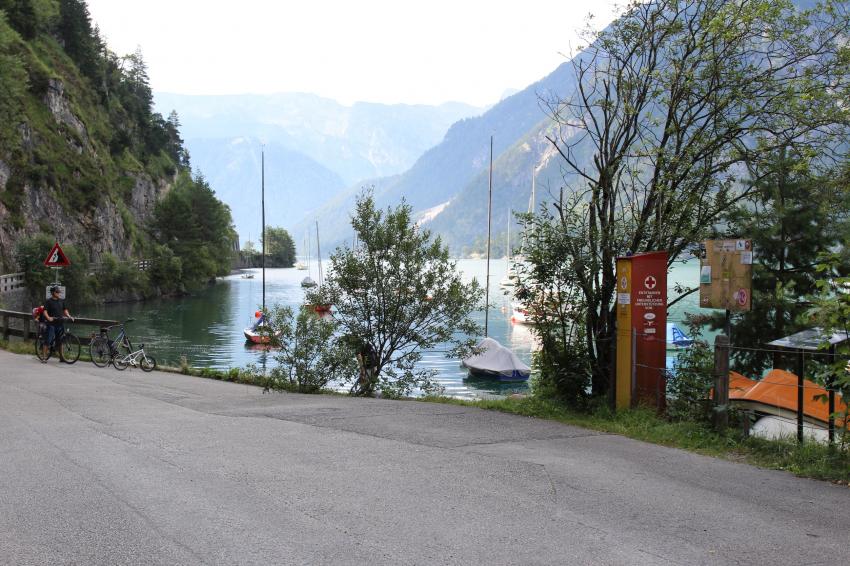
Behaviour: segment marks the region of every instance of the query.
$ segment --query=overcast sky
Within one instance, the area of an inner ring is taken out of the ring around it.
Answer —
[[[585,16],[591,12],[601,28],[611,19],[613,0],[534,0],[522,2],[435,0],[414,3],[403,0],[278,0],[88,0],[90,12],[112,50],[122,56],[141,46],[154,91],[187,94],[216,94],[310,92],[348,103],[355,101],[435,104],[452,100],[478,105],[492,104],[509,88],[523,88],[554,70],[577,45],[576,31],[584,26]]]

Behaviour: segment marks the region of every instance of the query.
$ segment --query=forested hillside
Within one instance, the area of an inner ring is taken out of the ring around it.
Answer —
[[[33,240],[57,240],[73,251],[76,261],[92,265],[92,271],[131,259],[153,259],[156,268],[131,283],[150,292],[178,289],[227,271],[234,237],[229,212],[204,180],[190,177],[189,159],[178,130],[179,119],[174,112],[166,118],[152,110],[152,93],[141,51],[121,57],[108,49],[91,20],[84,0],[0,0],[0,272],[30,267],[33,259],[25,254]],[[177,233],[165,229],[178,223],[185,228]],[[193,204],[191,211],[170,201]],[[215,226],[199,224],[215,218]]]

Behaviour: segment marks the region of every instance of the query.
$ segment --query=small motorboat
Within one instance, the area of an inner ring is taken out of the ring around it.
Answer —
[[[312,288],[317,286],[317,284],[311,277],[307,276],[301,282],[301,287],[304,288]]]
[[[254,279],[255,275],[253,273],[247,272],[249,273],[243,273],[241,276],[241,278],[246,279]]]
[[[307,270],[307,265],[299,261],[295,264],[295,268],[298,270]]]
[[[509,349],[503,346],[495,339],[487,337],[478,343],[477,348],[481,350],[480,354],[467,357],[462,362],[462,367],[466,368],[473,377],[486,378],[502,381],[527,381],[530,375],[530,367],[524,363]]]

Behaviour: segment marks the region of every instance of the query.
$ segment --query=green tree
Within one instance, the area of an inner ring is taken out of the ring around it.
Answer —
[[[627,252],[668,250],[671,263],[709,234],[731,206],[750,197],[748,188],[737,183],[738,166],[760,153],[782,147],[807,147],[826,154],[833,139],[843,134],[847,120],[842,100],[848,61],[844,39],[850,29],[846,10],[835,1],[801,12],[788,0],[660,0],[652,2],[632,1],[622,17],[603,31],[588,35],[589,47],[573,60],[575,87],[567,97],[548,101],[559,135],[548,137],[565,164],[565,186],[555,200],[552,224],[565,233],[565,252],[577,276],[576,284],[586,308],[586,349],[592,361],[594,395],[606,393],[613,364],[615,258]]]
[[[751,349],[735,350],[734,355],[738,370],[748,375],[760,375],[767,367],[782,367],[782,355],[761,350],[765,342],[797,332],[811,325],[802,316],[809,307],[806,298],[816,292],[817,268],[820,255],[840,244],[843,223],[841,218],[848,203],[840,187],[847,180],[830,170],[820,173],[812,170],[813,165],[810,160],[785,148],[780,148],[758,163],[750,164],[752,198],[747,204],[733,209],[728,217],[729,236],[752,238],[754,251],[752,310],[738,315],[732,330],[733,344]],[[715,324],[719,328],[724,322],[716,319]]]
[[[307,393],[319,392],[332,382],[343,383],[349,381],[358,374],[355,355],[345,340],[339,340],[336,334],[336,323],[331,319],[320,317],[309,309],[300,309],[297,315],[293,317],[292,310],[287,307],[276,306],[271,313],[266,313],[269,324],[266,328],[276,352],[274,358],[278,365],[270,371],[271,383],[284,389]]]
[[[84,75],[95,82],[99,74],[100,53],[103,47],[102,40],[96,35],[92,25],[88,8],[84,0],[60,0],[59,22],[57,28],[58,33],[66,52],[77,65]]]
[[[308,304],[333,304],[332,316],[343,336],[358,346],[371,349],[373,361],[365,379],[355,384],[354,394],[370,395],[378,391],[391,396],[408,394],[416,387],[427,391],[434,390],[433,372],[415,368],[423,350],[449,344],[454,355],[460,355],[472,347],[472,338],[461,338],[480,334],[480,328],[469,317],[480,304],[483,292],[477,282],[464,283],[440,238],[432,240],[430,232],[417,227],[411,217],[411,207],[405,204],[382,211],[376,208],[371,193],[365,192],[358,197],[352,223],[359,244],[354,248],[338,248],[330,257],[331,266],[325,284],[308,296]]]
[[[517,264],[516,299],[524,305],[533,324],[532,330],[539,339],[542,347],[535,357],[535,362],[540,371],[534,386],[536,392],[543,396],[557,398],[571,406],[580,407],[587,401],[591,372],[591,359],[586,349],[586,314],[585,305],[578,291],[578,280],[569,256],[570,240],[554,221],[551,210],[544,208],[536,215],[523,215],[527,236],[522,249],[527,261]]]
[[[10,25],[26,40],[34,39],[38,28],[38,21],[36,13],[31,0],[0,0],[0,9],[6,13]]]
[[[159,243],[168,247],[180,261],[181,282],[186,286],[193,286],[229,272],[232,260],[232,250],[235,233],[229,208],[217,199],[214,192],[201,174],[193,179],[185,172],[180,175],[172,189],[157,205],[154,211],[152,229]],[[175,271],[173,263],[170,270]]]
[[[296,250],[295,243],[288,231],[280,227],[267,227],[265,231],[266,233],[266,243],[267,267],[294,267],[296,256]]]

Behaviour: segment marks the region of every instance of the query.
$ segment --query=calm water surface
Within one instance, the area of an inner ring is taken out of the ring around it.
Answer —
[[[188,297],[154,300],[141,303],[113,304],[86,308],[85,316],[118,320],[135,318],[126,328],[134,342],[141,343],[162,363],[176,366],[184,355],[192,366],[222,369],[245,366],[250,363],[271,364],[273,355],[263,349],[246,344],[242,332],[253,320],[253,315],[262,301],[261,269],[254,269],[255,279],[245,279],[238,275],[226,276],[216,284]],[[489,334],[514,351],[521,360],[530,364],[532,353],[538,345],[528,327],[511,323],[510,299],[499,285],[506,272],[506,260],[491,260]],[[437,371],[437,380],[445,389],[445,394],[460,397],[479,397],[527,390],[526,384],[500,384],[487,381],[469,380],[456,359],[447,359],[442,352],[429,352],[424,355],[423,366]],[[303,302],[304,293],[299,284],[307,272],[293,269],[266,269],[266,303],[270,306],[277,303],[295,308]],[[672,286],[677,282],[692,285],[698,281],[699,271],[698,260],[676,265],[669,277],[670,296],[675,296]],[[486,272],[486,260],[458,260],[458,267],[466,280],[476,279],[483,284]],[[697,311],[697,296],[693,295],[671,308],[670,320],[680,321],[685,311]],[[475,313],[475,319],[483,325],[484,315],[483,311]]]

